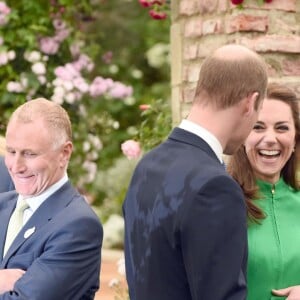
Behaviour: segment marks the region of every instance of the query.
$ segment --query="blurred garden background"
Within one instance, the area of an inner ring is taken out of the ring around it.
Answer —
[[[161,10],[167,8],[157,1],[150,11],[146,0],[41,0],[37,1],[17,0],[0,1],[0,134],[4,136],[7,121],[12,111],[19,105],[33,98],[42,97],[62,104],[69,112],[73,126],[75,148],[69,168],[69,178],[87,198],[98,213],[104,224],[111,214],[121,215],[121,206],[132,171],[141,153],[134,152],[133,159],[129,159],[122,152],[121,145],[127,140],[134,140],[144,153],[164,139],[171,128],[170,97],[169,28],[171,19]],[[130,157],[130,149],[124,150]]]

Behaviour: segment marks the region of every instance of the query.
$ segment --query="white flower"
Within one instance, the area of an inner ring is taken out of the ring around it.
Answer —
[[[62,83],[63,87],[68,91],[69,91],[73,90],[74,86],[72,82],[67,80],[63,80]]]
[[[115,121],[112,123],[112,127],[115,129],[119,129],[120,125],[118,121]]]
[[[19,93],[24,91],[23,86],[20,84],[22,83],[11,81],[7,83],[7,87],[6,87],[8,92],[12,92]]]
[[[146,55],[149,65],[154,68],[158,68],[162,66],[164,63],[168,63],[169,61],[169,56],[170,48],[168,44],[158,43],[155,45],[146,52]]]
[[[0,55],[0,66],[2,65],[6,65],[8,62],[8,57],[6,52],[1,52]]]
[[[96,150],[101,150],[103,147],[103,145],[101,141],[98,136],[92,134],[88,134],[88,138],[89,140],[92,144]]]
[[[113,74],[115,74],[119,72],[119,67],[116,65],[110,65],[109,68],[109,72]]]
[[[84,152],[88,152],[91,148],[91,144],[87,141],[84,141],[83,146],[83,150]]]
[[[41,59],[41,53],[38,51],[32,51],[30,52],[25,52],[24,57],[26,60],[32,63],[39,62]]]
[[[67,103],[72,104],[75,102],[76,98],[74,93],[70,92],[65,95],[65,99]]]
[[[131,72],[132,77],[136,79],[139,79],[143,77],[143,74],[141,70],[135,69]]]
[[[16,56],[16,54],[14,50],[9,50],[11,51],[8,51],[7,55],[9,60],[14,60]]]
[[[52,101],[56,103],[61,105],[61,103],[62,105],[64,101],[62,96],[58,95],[53,95],[51,98]]]
[[[28,78],[23,74],[22,73],[20,80],[21,84],[25,89],[28,85]]]
[[[59,86],[58,86],[54,88],[54,93],[56,96],[60,96],[63,97],[65,93],[65,89],[63,87]]]
[[[47,82],[46,77],[42,75],[39,75],[38,77],[38,81],[43,85]]]
[[[124,257],[121,257],[117,262],[118,269],[118,273],[124,276],[126,275],[125,265],[125,261]]]
[[[89,161],[85,161],[83,164],[83,168],[87,171],[86,177],[85,175],[84,180],[86,183],[90,183],[94,181],[96,175],[97,169],[97,164],[93,162]]]
[[[114,278],[110,280],[108,285],[111,289],[112,288],[119,285],[120,284],[120,280],[116,278]]]
[[[62,86],[63,84],[63,80],[60,78],[58,77],[56,78],[52,81],[52,84],[55,86]]]
[[[46,68],[44,64],[45,63],[39,62],[37,62],[35,63],[31,66],[32,71],[36,74],[39,75],[44,75],[46,72]]]

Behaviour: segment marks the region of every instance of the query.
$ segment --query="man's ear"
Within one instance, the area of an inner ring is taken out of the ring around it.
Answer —
[[[73,145],[71,141],[66,141],[62,147],[61,156],[61,167],[63,167],[64,168],[68,163],[70,159],[73,149]]]
[[[262,102],[261,100],[259,103],[259,93],[257,92],[255,92],[251,94],[245,99],[245,104],[244,109],[245,107],[244,113],[245,111],[245,116],[247,116],[252,115],[254,111],[258,111],[260,109]]]

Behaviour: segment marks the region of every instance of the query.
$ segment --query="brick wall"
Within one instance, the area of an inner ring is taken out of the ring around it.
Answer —
[[[201,64],[204,58],[216,48],[222,45],[230,43],[236,43],[244,45],[254,50],[263,56],[268,66],[269,80],[284,83],[290,86],[300,95],[300,0],[274,0],[270,3],[266,3],[260,6],[257,0],[244,0],[243,9],[239,9],[228,0],[171,0],[172,19],[171,34],[171,67],[172,103],[173,121],[175,126],[185,116],[193,99],[194,92]]]

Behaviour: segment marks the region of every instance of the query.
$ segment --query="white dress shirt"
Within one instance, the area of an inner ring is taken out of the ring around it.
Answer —
[[[23,227],[25,224],[42,203],[50,196],[54,193],[60,188],[68,181],[68,177],[66,173],[60,180],[51,186],[43,192],[40,194],[36,196],[31,196],[25,197],[27,202],[29,206],[24,212],[23,217]],[[19,194],[17,202],[18,201],[24,196]]]
[[[211,133],[207,130],[199,125],[191,121],[185,119],[183,120],[182,120],[179,126],[179,128],[183,129],[192,133],[198,136],[204,140],[210,147],[216,155],[222,164],[223,164],[223,160],[222,158],[223,154],[223,150],[221,144],[217,138]]]

